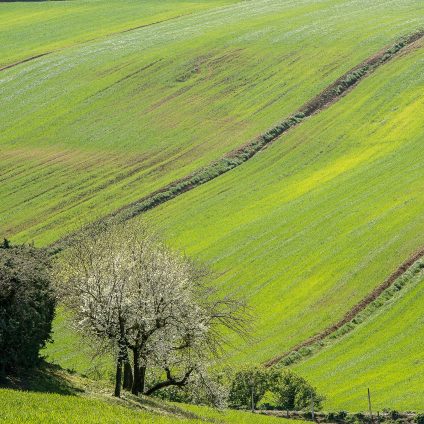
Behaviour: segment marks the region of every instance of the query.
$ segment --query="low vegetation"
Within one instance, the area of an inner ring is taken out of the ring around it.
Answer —
[[[371,389],[372,403],[374,412],[388,410],[424,412],[424,405],[422,401],[422,383],[424,376],[422,364],[422,346],[424,342],[424,333],[422,323],[422,306],[424,299],[424,269],[420,263],[414,271],[407,275],[393,287],[393,291],[379,307],[373,307],[374,313],[353,327],[351,331],[329,342],[322,350],[294,367],[296,371],[307,376],[327,397],[326,410],[344,409],[351,412],[367,410],[367,388]]]
[[[260,403],[260,409],[270,410],[285,410],[289,415],[289,411],[295,411],[310,410],[313,404],[315,411],[319,410],[322,406],[323,398],[306,380],[288,369],[282,370],[259,367],[254,367],[241,370],[237,372],[231,382],[229,397],[231,407],[255,410]]]

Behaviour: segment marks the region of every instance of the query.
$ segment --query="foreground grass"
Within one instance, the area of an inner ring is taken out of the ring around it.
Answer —
[[[18,241],[34,240],[38,245],[51,242],[73,229],[75,225],[105,215],[206,164],[257,135],[298,108],[332,81],[371,54],[392,43],[401,35],[416,29],[420,22],[418,11],[423,8],[420,1],[395,2],[388,9],[386,1],[369,2],[365,7],[352,0],[282,2],[278,0],[261,0],[243,2],[198,12],[159,24],[66,49],[1,72],[0,83],[3,107],[0,111],[0,173],[1,183],[0,232]],[[96,7],[103,7],[104,14],[114,15],[114,8],[103,2],[95,2]],[[96,11],[83,18],[97,28]],[[55,2],[39,2],[37,8]],[[35,34],[41,37],[40,30],[34,27]],[[76,8],[80,2],[71,2]]]
[[[38,423],[42,422],[57,423],[69,423],[73,422],[84,423],[135,423],[141,421],[151,423],[165,424],[177,422],[202,422],[199,420],[194,420],[184,419],[177,416],[171,416],[167,417],[145,411],[138,411],[103,401],[74,396],[67,396],[56,394],[49,394],[22,392],[11,390],[0,390],[0,421],[6,423]]]
[[[424,300],[424,273],[422,270],[412,281],[369,319],[344,337],[295,367],[300,372],[308,375],[316,386],[327,395],[326,409],[367,410],[367,388],[371,389],[374,408],[380,411],[384,408],[404,411],[411,410],[424,413],[424,406],[422,392],[424,376],[424,364],[421,347],[424,346],[424,332],[422,308]]]
[[[209,422],[217,424],[256,424],[279,423],[283,424],[290,421],[245,412],[225,410],[221,411],[210,408],[189,405],[169,404],[148,400],[140,402],[126,399],[119,400],[103,395],[97,400],[94,395],[88,396],[73,396],[48,393],[25,392],[7,389],[0,389],[0,422],[5,423],[88,423],[116,423],[125,424],[145,422],[154,424],[187,423],[200,423]]]

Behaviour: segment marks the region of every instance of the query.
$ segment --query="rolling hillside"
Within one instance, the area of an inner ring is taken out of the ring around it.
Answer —
[[[153,2],[113,1],[107,9],[101,1],[76,0],[70,4],[0,4],[0,13],[6,13],[8,25],[0,34],[0,68],[46,52],[51,53],[0,71],[0,234],[18,242],[34,241],[38,245],[50,245],[83,224],[112,214],[233,151],[291,115],[353,67],[423,27],[424,6],[421,1],[310,0],[178,1]],[[338,321],[424,243],[424,137],[424,40],[420,39],[374,70],[335,103],[305,119],[240,166],[131,220],[136,225],[143,219],[160,231],[172,246],[208,263],[216,274],[215,283],[224,292],[246,297],[256,318],[251,341],[233,340],[238,349],[228,352],[228,362],[234,365],[265,363]],[[364,387],[376,389],[376,408],[421,409],[422,380],[420,348],[424,343],[422,328],[422,273],[367,321],[294,367],[307,377],[327,396],[325,408],[364,410]],[[91,353],[78,348],[79,340],[67,325],[67,314],[61,309],[55,325],[54,343],[45,350],[49,360],[82,373],[93,368]],[[100,408],[89,400],[65,398],[64,408]],[[48,402],[48,395],[21,396],[23,405]],[[110,408],[110,420],[123,412]],[[32,42],[18,41],[33,31]],[[133,422],[132,411],[121,419]],[[13,396],[3,391],[3,399]]]
[[[38,245],[52,242],[83,222],[105,215],[208,163],[249,140],[294,111],[331,82],[367,57],[418,27],[421,2],[392,2],[388,9],[387,2],[329,1],[298,1],[262,0],[242,2],[195,13],[158,24],[68,48],[0,72],[0,87],[3,107],[0,112],[0,167],[1,189],[0,231],[18,241],[34,240]]]
[[[163,0],[159,2],[152,0],[146,0],[142,2],[134,0],[108,0],[107,8],[102,0],[79,0],[63,2],[59,1],[37,2],[10,2],[1,4],[0,59],[0,70],[20,62],[69,47],[84,42],[141,27],[146,26],[173,19],[202,10],[235,2],[235,0]]]
[[[246,347],[233,360],[240,362],[263,362],[332,324],[383,280],[414,251],[422,245],[424,188],[422,141],[423,128],[421,87],[423,83],[423,49],[419,48],[391,62],[364,81],[341,101],[294,129],[265,151],[242,166],[146,214],[152,223],[158,223],[174,245],[185,248],[188,253],[210,261],[219,276],[217,282],[226,290],[241,293],[249,299],[257,317],[255,347]],[[409,393],[420,393],[421,385],[417,379],[409,386]],[[398,396],[402,389],[398,386],[387,393],[387,398]],[[417,317],[421,314],[418,302],[411,313]],[[338,398],[339,405],[343,407],[343,399]]]
[[[424,274],[421,267],[421,272],[409,278],[407,285],[366,321],[359,325],[350,333],[328,346],[311,358],[295,367],[310,376],[317,386],[322,386],[329,398],[328,407],[333,409],[342,407],[351,410],[366,408],[366,391],[369,386],[373,394],[373,404],[377,411],[386,408],[398,410],[409,410],[424,411],[422,392],[422,383],[424,376],[422,350],[424,338],[422,306],[424,299]]]

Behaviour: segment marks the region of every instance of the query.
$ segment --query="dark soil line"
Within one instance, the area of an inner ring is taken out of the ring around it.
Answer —
[[[51,54],[56,52],[60,52],[65,50],[76,46],[81,45],[94,41],[107,38],[113,36],[152,26],[173,20],[183,17],[191,15],[193,13],[189,13],[180,15],[142,25],[119,31],[107,34],[89,39],[79,42],[54,50],[42,53],[19,61],[5,66],[0,68],[0,72],[17,66],[25,63]]]
[[[226,154],[221,158],[200,169],[165,186],[134,202],[130,203],[97,221],[110,224],[127,221],[176,197],[208,182],[244,163],[263,150],[282,135],[292,128],[297,126],[307,118],[322,111],[340,99],[354,88],[366,77],[411,45],[424,37],[424,28],[399,39],[397,43],[378,52],[347,72],[331,84],[315,97],[305,104],[292,115],[253,140]],[[72,233],[51,245],[52,249],[56,250],[64,248],[72,238]]]
[[[400,265],[387,279],[348,311],[341,320],[327,328],[321,332],[302,342],[297,345],[290,350],[272,359],[265,364],[266,367],[271,367],[292,354],[297,352],[303,348],[311,346],[318,342],[322,341],[329,336],[334,333],[342,327],[350,322],[361,312],[381,295],[386,290],[391,287],[396,280],[403,275],[420,259],[424,257],[424,248],[421,248]]]
[[[22,60],[5,66],[1,68],[0,67],[0,72],[14,67],[19,65],[48,55],[52,53],[53,53],[53,51],[49,51],[49,52],[42,53],[28,58]]]

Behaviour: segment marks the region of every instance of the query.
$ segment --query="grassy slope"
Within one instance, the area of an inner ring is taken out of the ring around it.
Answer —
[[[422,100],[419,88],[423,83],[422,69],[424,53],[423,48],[395,60],[363,82],[351,93],[331,108],[310,119],[257,157],[233,171],[148,213],[149,219],[160,226],[174,245],[182,247],[189,253],[210,261],[219,275],[218,282],[225,289],[248,297],[257,317],[256,342],[254,348],[246,348],[235,358],[241,361],[264,361],[310,336],[339,318],[378,284],[423,242],[424,177],[422,144],[423,122],[421,118]]]
[[[79,396],[69,396],[54,394],[23,392],[14,390],[0,389],[0,422],[7,424],[48,422],[53,424],[60,423],[71,423],[92,424],[101,422],[107,424],[118,423],[123,424],[142,423],[162,424],[181,423],[194,424],[208,422],[213,422],[217,424],[264,424],[281,422],[281,418],[276,418],[254,415],[245,412],[231,411],[220,411],[209,408],[178,405],[170,409],[163,406],[163,410],[157,409],[157,413],[141,410],[137,408],[127,408],[128,404],[124,402],[118,402],[102,395],[103,400]],[[182,418],[182,412],[190,413],[194,418]]]
[[[42,352],[42,355],[47,357],[49,362],[60,365],[62,368],[85,375],[97,380],[100,379],[106,380],[113,379],[114,373],[113,361],[108,355],[104,356],[99,356],[96,352],[96,350],[89,341],[81,337],[72,327],[70,314],[61,307],[58,307],[53,325],[53,330],[52,337],[55,343],[49,343]]]
[[[72,45],[110,34],[192,13],[204,9],[224,4],[228,4],[237,0],[163,0],[159,2],[154,0],[107,0],[107,8],[103,0],[75,0],[73,1],[24,2],[0,4],[1,23],[0,38],[0,68],[40,54],[68,47]]]
[[[68,231],[77,223],[103,215],[208,162],[259,133],[294,110],[342,73],[403,33],[418,28],[420,1],[391,2],[389,8],[386,1],[364,2],[342,0],[282,2],[275,0],[261,0],[241,3],[196,14],[65,50],[2,72],[0,82],[3,107],[0,112],[0,177],[1,181],[0,232],[21,241],[34,239],[38,244],[53,241]]]
[[[422,389],[424,374],[424,362],[422,352],[424,344],[424,320],[422,310],[424,299],[424,272],[420,273],[407,288],[401,291],[371,319],[360,325],[352,332],[305,362],[297,365],[295,368],[308,375],[312,380],[328,398],[327,408],[355,410],[367,410],[366,389],[371,388],[374,408],[378,410],[385,408],[400,410],[411,410],[424,412]]]

